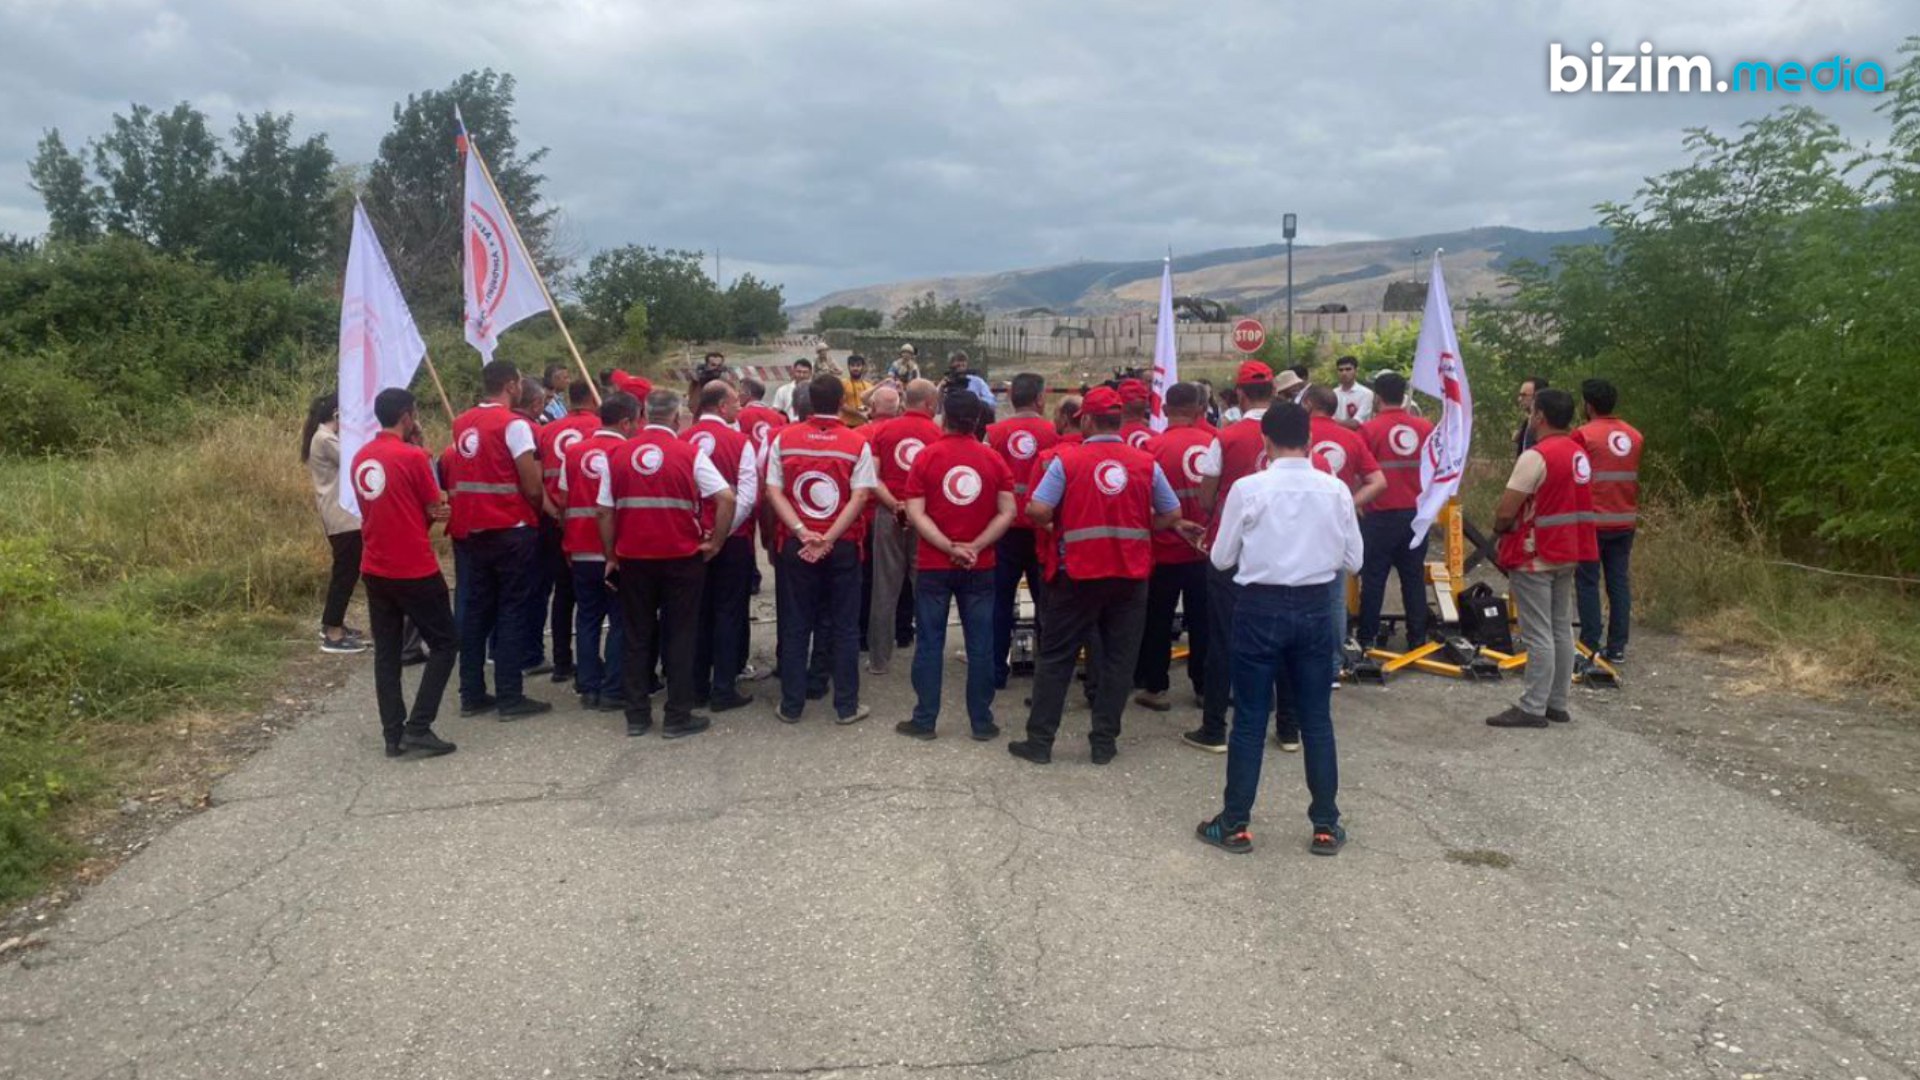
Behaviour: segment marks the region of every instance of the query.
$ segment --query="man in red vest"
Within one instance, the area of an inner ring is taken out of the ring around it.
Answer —
[[[1127,378],[1119,381],[1116,388],[1123,405],[1123,423],[1120,434],[1123,441],[1132,448],[1145,450],[1147,443],[1155,434],[1148,420],[1151,403],[1151,391],[1145,382],[1137,378]]]
[[[1149,585],[1145,629],[1132,683],[1140,690],[1133,702],[1154,711],[1168,712],[1173,624],[1176,606],[1182,607],[1189,645],[1188,674],[1196,698],[1204,698],[1205,666],[1209,650],[1206,554],[1174,530],[1160,530],[1153,535],[1153,569]],[[1200,499],[1205,478],[1199,465],[1215,438],[1198,424],[1205,398],[1197,384],[1182,383],[1169,387],[1164,405],[1168,428],[1148,441],[1145,448],[1169,479],[1180,502],[1182,518],[1205,526],[1210,518]]]
[[[1357,511],[1364,513],[1386,487],[1386,478],[1367,445],[1357,432],[1341,426],[1335,419],[1340,400],[1331,386],[1311,386],[1302,394],[1301,403],[1310,411],[1313,443],[1310,457],[1315,467],[1337,477],[1350,488]],[[1343,572],[1337,579],[1335,596],[1337,641],[1330,663],[1330,674],[1333,688],[1338,689],[1344,664],[1344,647],[1348,637],[1347,575]]]
[[[1092,668],[1087,676],[1094,693],[1090,738],[1092,762],[1103,765],[1112,761],[1144,625],[1154,529],[1176,529],[1197,539],[1205,533],[1199,524],[1181,521],[1179,500],[1153,457],[1122,442],[1123,406],[1118,392],[1103,386],[1087,392],[1080,411],[1091,432],[1082,444],[1061,449],[1035,488],[1027,512],[1035,523],[1056,530],[1060,562],[1048,585],[1045,633],[1040,644],[1026,740],[1009,743],[1010,754],[1037,765],[1049,763],[1065,699],[1081,649],[1089,648]]]
[[[564,521],[543,514],[540,525],[541,558],[547,567],[544,577],[551,577],[551,610],[534,612],[535,623],[550,622],[552,646],[552,682],[563,683],[574,679],[573,639],[575,599],[570,562],[563,548]],[[585,381],[565,383],[569,410],[562,418],[543,423],[537,430],[537,442],[547,500],[557,510],[564,511],[566,503],[561,487],[566,450],[601,427],[590,386]],[[554,379],[553,365],[549,365],[547,379],[550,386]]]
[[[774,435],[790,421],[788,415],[765,404],[766,388],[760,380],[749,377],[740,381],[742,406],[736,422],[742,433],[747,435],[755,447],[757,470],[764,484],[768,450]],[[755,526],[759,533],[759,542],[771,548],[771,538],[776,525],[764,500],[760,499],[756,507]],[[763,583],[758,559],[756,555],[751,575],[751,595],[758,595]]]
[[[846,427],[839,417],[845,390],[837,376],[821,374],[805,387],[811,414],[777,434],[769,459],[765,493],[781,525],[778,567],[780,718],[791,724],[801,720],[807,698],[809,646],[829,664],[837,723],[852,724],[870,715],[870,709],[859,702],[860,544],[853,530],[878,482],[872,450],[865,438]]]
[[[698,419],[682,436],[705,453],[722,475],[733,485],[736,527],[706,567],[704,595],[696,638],[695,700],[716,713],[744,707],[753,697],[739,691],[737,682],[746,664],[749,632],[748,606],[755,563],[752,532],[760,485],[757,453],[749,437],[736,428],[740,396],[726,381],[714,380],[702,387],[697,403]],[[715,507],[711,500],[702,505],[702,525],[711,530]]]
[[[597,498],[601,537],[608,560],[608,577],[617,579],[626,639],[622,664],[627,698],[626,725],[628,736],[644,735],[653,727],[649,686],[657,657],[664,657],[666,697],[661,734],[668,739],[697,734],[711,726],[710,718],[694,715],[695,641],[707,567],[732,531],[735,503],[732,489],[702,450],[678,437],[685,414],[679,393],[655,388],[646,401],[647,426],[613,452]],[[712,528],[702,523],[701,500],[714,501]]]
[[[455,418],[452,451],[447,462],[452,507],[448,530],[455,547],[456,569],[468,598],[461,619],[460,697],[462,717],[496,710],[503,721],[549,712],[551,705],[523,695],[523,672],[536,659],[526,651],[531,637],[528,622],[537,571],[539,515],[546,500],[533,425],[513,410],[522,395],[522,377],[510,361],[491,361],[482,370],[484,401]],[[487,693],[485,661],[490,637],[495,641],[494,674],[496,695]]]
[[[959,612],[967,660],[965,697],[973,739],[986,742],[1001,733],[993,718],[992,612],[996,545],[1014,518],[1013,475],[999,455],[978,439],[978,430],[992,414],[970,391],[960,390],[945,396],[943,411],[945,434],[918,455],[906,482],[907,514],[918,535],[918,567],[914,589],[919,627],[912,667],[916,704],[911,717],[896,724],[897,733],[932,740],[940,707],[949,604]]]
[[[1384,475],[1387,485],[1359,522],[1365,545],[1365,559],[1362,571],[1358,639],[1363,649],[1380,645],[1380,615],[1389,573],[1398,573],[1409,650],[1427,642],[1428,609],[1425,580],[1426,537],[1412,546],[1412,525],[1421,492],[1421,454],[1433,424],[1411,414],[1405,409],[1407,379],[1394,371],[1377,376],[1372,392],[1380,410],[1360,427],[1359,433]]]
[[[599,426],[586,437],[573,442],[565,452],[561,482],[563,501],[563,546],[570,561],[569,571],[576,600],[575,621],[577,653],[576,687],[583,707],[590,711],[625,711],[627,701],[623,684],[624,618],[617,606],[617,597],[607,579],[606,549],[599,530],[598,495],[610,458],[639,428],[640,405],[632,395],[615,390],[605,396],[598,411]]]
[[[995,689],[1004,689],[1011,672],[1009,661],[1019,582],[1025,577],[1036,611],[1042,606],[1044,592],[1041,553],[1036,542],[1037,531],[1025,513],[1032,486],[1039,478],[1035,470],[1038,458],[1060,440],[1058,430],[1043,416],[1044,379],[1037,374],[1021,373],[1011,380],[1009,392],[1015,415],[987,427],[987,445],[999,454],[1013,478],[1016,513],[1011,526],[999,541],[994,557],[993,672]]]
[[[932,417],[939,398],[939,385],[921,378],[907,384],[903,414],[879,425],[869,438],[879,482],[872,492],[879,505],[871,527],[872,590],[867,629],[869,672],[880,676],[887,673],[895,643],[895,617],[903,585],[914,570],[914,540],[905,512],[906,479],[918,454],[942,437],[942,430]]]
[[[1598,562],[1581,562],[1576,575],[1581,642],[1612,664],[1624,661],[1630,629],[1631,605],[1630,557],[1637,526],[1638,474],[1644,439],[1638,430],[1614,416],[1618,392],[1609,381],[1592,377],[1580,385],[1588,422],[1571,435],[1587,453],[1593,468],[1591,483]],[[1604,646],[1602,638],[1601,575],[1605,578],[1606,612]]]
[[[374,680],[387,757],[399,757],[411,750],[432,757],[455,751],[455,745],[438,737],[431,729],[457,656],[458,642],[446,585],[428,537],[430,522],[447,520],[450,512],[427,453],[407,440],[418,429],[415,397],[406,389],[388,388],[375,396],[374,413],[383,430],[357,453],[349,473],[360,510],[363,539],[361,566],[374,645]],[[401,673],[405,623],[411,621],[430,650],[411,712],[403,697]]]
[[[1575,567],[1598,558],[1593,522],[1592,465],[1585,451],[1568,434],[1575,414],[1572,396],[1563,389],[1545,389],[1535,394],[1530,426],[1533,445],[1519,455],[1496,510],[1495,530],[1499,565],[1507,572],[1527,661],[1524,687],[1519,703],[1485,721],[1495,727],[1542,727],[1571,720],[1567,706],[1576,653],[1572,633]]]
[[[1238,481],[1264,469],[1268,462],[1260,421],[1277,397],[1290,395],[1303,384],[1291,370],[1276,374],[1264,362],[1246,361],[1238,370],[1234,387],[1242,410],[1240,418],[1222,429],[1196,463],[1203,477],[1201,503],[1209,509],[1208,546],[1218,529],[1217,511]],[[1182,735],[1184,743],[1208,753],[1227,752],[1227,709],[1232,698],[1231,667],[1232,650],[1223,644],[1232,640],[1232,624],[1238,592],[1232,569],[1208,566],[1207,575],[1208,634],[1210,641],[1223,643],[1221,648],[1210,649],[1203,669],[1205,686],[1201,727]],[[1291,706],[1292,694],[1283,666],[1276,669],[1274,736],[1283,751],[1296,752],[1301,748]]]

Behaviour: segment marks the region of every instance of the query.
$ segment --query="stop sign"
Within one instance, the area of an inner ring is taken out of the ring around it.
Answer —
[[[1266,339],[1266,330],[1259,320],[1250,317],[1241,319],[1234,324],[1232,332],[1232,342],[1235,348],[1244,353],[1257,353],[1263,346]]]

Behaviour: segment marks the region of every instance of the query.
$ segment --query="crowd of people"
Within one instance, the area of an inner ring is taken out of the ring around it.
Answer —
[[[887,674],[895,647],[911,643],[912,702],[893,727],[914,740],[938,737],[950,619],[963,640],[967,732],[981,742],[1002,735],[995,703],[1015,675],[1014,638],[1025,630],[1034,643],[1024,729],[1007,750],[1035,766],[1051,763],[1068,697],[1078,683],[1089,705],[1088,756],[1098,766],[1114,760],[1126,706],[1171,711],[1174,645],[1183,638],[1199,726],[1181,736],[1190,747],[1227,756],[1223,808],[1197,828],[1199,839],[1234,853],[1250,850],[1249,819],[1268,738],[1305,759],[1313,853],[1336,854],[1344,843],[1331,700],[1352,655],[1391,644],[1382,612],[1389,576],[1398,575],[1407,647],[1429,638],[1424,541],[1412,543],[1428,422],[1411,411],[1406,378],[1390,370],[1361,385],[1353,358],[1339,360],[1337,385],[1312,385],[1306,372],[1242,363],[1224,402],[1195,382],[1168,387],[1155,430],[1150,389],[1135,377],[1055,395],[1031,372],[1009,379],[1003,418],[993,391],[958,352],[940,383],[924,378],[911,345],[876,379],[857,354],[839,371],[824,348],[772,393],[712,353],[685,393],[612,371],[594,388],[559,366],[532,380],[504,360],[483,368],[483,400],[453,420],[450,443],[436,459],[423,449],[414,395],[388,388],[374,402],[380,430],[347,469],[360,517],[338,510],[339,449],[330,396],[315,400],[302,442],[336,563],[321,626],[323,650],[361,652],[367,640],[344,622],[355,575],[365,584],[380,718],[389,757],[433,757],[456,749],[433,730],[447,683],[456,677],[460,715],[523,719],[552,709],[525,681],[543,674],[573,690],[584,710],[621,713],[629,736],[672,738],[699,734],[720,714],[750,706],[749,609],[766,558],[776,599],[775,717],[791,725],[821,701],[843,726],[869,717],[861,676]],[[1613,415],[1616,391],[1602,379],[1582,384],[1587,423],[1575,428],[1573,396],[1534,378],[1523,389],[1526,417],[1494,527],[1529,659],[1519,702],[1486,721],[1497,727],[1543,727],[1566,719],[1576,593],[1584,643],[1613,662],[1625,659],[1640,435]],[[450,595],[429,535],[439,525],[452,541],[456,585]],[[409,707],[401,669],[425,665]],[[1357,611],[1349,627],[1348,577],[1359,577]]]

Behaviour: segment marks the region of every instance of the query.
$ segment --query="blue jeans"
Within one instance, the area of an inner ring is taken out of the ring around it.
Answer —
[[[1428,545],[1426,537],[1416,546],[1410,546],[1415,510],[1372,510],[1359,520],[1364,549],[1358,635],[1362,649],[1373,648],[1379,643],[1381,614],[1389,573],[1398,575],[1409,650],[1426,642],[1428,616],[1424,566]]]
[[[573,589],[576,660],[576,688],[580,694],[623,695],[622,653],[625,639],[623,617],[617,605],[617,596],[606,584],[605,574],[606,562],[599,560],[576,560],[571,563]],[[602,623],[607,623],[604,654],[602,648]]]
[[[1332,585],[1332,600],[1331,611],[1334,621],[1334,635],[1331,647],[1331,670],[1330,681],[1339,679],[1344,666],[1343,647],[1348,634],[1348,599],[1347,584],[1350,576],[1343,569],[1337,575]]]
[[[1607,610],[1605,618],[1605,651],[1623,655],[1628,642],[1631,613],[1630,559],[1635,533],[1633,529],[1597,531],[1599,554],[1598,562],[1579,563],[1576,572],[1576,585],[1580,642],[1595,652],[1602,649],[1601,577],[1604,573]]]
[[[1283,672],[1292,679],[1293,711],[1303,745],[1306,779],[1311,798],[1308,817],[1315,826],[1332,826],[1340,820],[1336,800],[1338,781],[1336,746],[1330,711],[1331,689],[1325,674],[1325,658],[1334,645],[1333,604],[1334,584],[1301,587],[1245,586],[1239,591],[1233,621],[1232,671],[1234,714],[1228,747],[1227,778],[1224,799],[1224,821],[1232,826],[1248,823],[1258,787],[1276,672]]]
[[[985,733],[995,727],[991,708],[995,691],[992,655],[995,578],[993,570],[920,570],[913,584],[918,628],[910,676],[917,698],[911,721],[922,729],[933,730],[940,710],[944,654],[950,597],[959,613],[967,658],[965,702],[974,732]]]

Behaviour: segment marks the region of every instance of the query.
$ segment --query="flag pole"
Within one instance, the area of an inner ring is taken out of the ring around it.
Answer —
[[[450,423],[457,418],[436,367],[431,360],[430,352],[423,352],[422,357],[442,401]]]
[[[549,309],[578,368],[593,394],[596,405],[602,403],[598,386],[575,343],[536,261],[530,263],[534,278],[548,304]],[[503,207],[507,206],[485,160],[469,136],[466,142],[466,152],[474,155],[482,173],[497,203]],[[517,222],[513,220],[510,211],[506,216],[523,250],[527,250],[523,239],[520,235]]]

